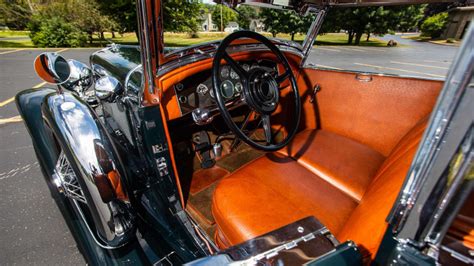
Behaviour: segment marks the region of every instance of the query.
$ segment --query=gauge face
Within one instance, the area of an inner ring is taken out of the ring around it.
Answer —
[[[233,70],[231,70],[230,75],[231,78],[234,79],[239,79],[239,75]]]
[[[182,91],[184,89],[184,85],[181,83],[179,83],[175,85],[175,89],[178,91]]]
[[[250,69],[250,65],[248,64],[243,64],[242,67],[245,71],[249,71]]]
[[[200,83],[196,89],[196,92],[199,94],[204,96],[209,90],[209,89],[206,85],[201,83],[201,85]]]
[[[223,66],[221,70],[221,77],[225,79],[229,77],[230,71],[230,70],[229,66]]]
[[[235,91],[239,93],[242,92],[243,86],[241,82],[237,82],[235,85]]]
[[[233,97],[234,93],[234,86],[232,82],[228,80],[227,80],[223,82],[220,87],[220,92],[223,97],[227,99]]]

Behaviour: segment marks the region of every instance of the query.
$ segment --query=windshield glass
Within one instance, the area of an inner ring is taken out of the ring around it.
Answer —
[[[164,15],[163,19],[164,23],[164,40],[166,50],[171,51],[176,49],[213,41],[217,41],[222,39],[230,33],[240,30],[248,30],[257,32],[267,37],[288,40],[292,40],[299,43],[302,43],[311,24],[314,19],[314,15],[300,16],[293,11],[267,8],[244,5],[238,6],[235,10],[223,5],[215,4],[210,0],[206,1],[186,1],[166,0],[163,9]]]

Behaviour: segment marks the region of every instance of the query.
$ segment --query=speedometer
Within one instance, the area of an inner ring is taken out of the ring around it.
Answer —
[[[234,93],[234,86],[232,82],[228,80],[227,80],[223,82],[222,83],[220,87],[220,92],[223,97],[227,99],[233,97]]]

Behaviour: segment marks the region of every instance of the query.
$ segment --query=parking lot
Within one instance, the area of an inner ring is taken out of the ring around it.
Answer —
[[[38,264],[42,265],[65,264],[85,264],[76,247],[73,239],[50,195],[37,163],[29,136],[18,114],[12,97],[20,91],[29,88],[38,88],[45,85],[35,74],[32,65],[34,58],[45,50],[37,49],[1,49],[0,54],[0,210],[1,215],[0,230],[1,235],[0,252],[1,264]],[[379,72],[428,78],[443,79],[447,73],[458,48],[427,43],[420,43],[404,39],[397,35],[383,37],[387,39],[394,39],[399,43],[399,47],[390,48],[386,47],[328,46],[318,47],[312,51],[307,63],[327,68]],[[73,58],[87,63],[90,54],[98,49],[49,49],[60,53],[67,58]]]

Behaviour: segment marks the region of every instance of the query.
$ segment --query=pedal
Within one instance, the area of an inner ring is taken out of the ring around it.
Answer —
[[[209,135],[206,131],[201,131],[193,135],[193,141],[195,145],[195,152],[199,153],[201,161],[201,168],[206,169],[206,168],[210,168],[214,166],[216,162],[215,161],[211,156],[211,152],[213,149]]]

